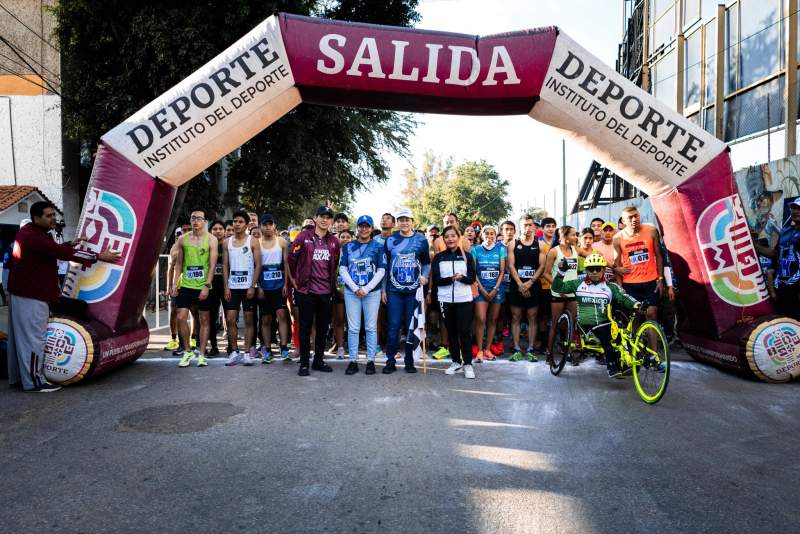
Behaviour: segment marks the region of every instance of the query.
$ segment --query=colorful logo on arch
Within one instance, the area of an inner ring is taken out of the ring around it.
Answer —
[[[697,237],[711,285],[717,296],[727,303],[739,307],[751,306],[768,299],[768,292],[749,230],[739,196],[735,194],[716,201],[709,205],[699,217],[696,229]]]
[[[120,284],[137,226],[136,214],[129,203],[122,197],[117,194],[95,188],[91,188],[87,193],[86,206],[80,225],[80,235],[88,239],[81,247],[98,253],[106,247],[121,252],[121,258],[118,264],[98,262],[92,266],[86,267],[73,265],[65,284],[64,292],[69,296],[91,303],[99,302],[111,296]]]

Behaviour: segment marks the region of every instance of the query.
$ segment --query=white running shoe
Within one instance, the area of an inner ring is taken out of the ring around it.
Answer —
[[[453,375],[463,370],[463,366],[461,364],[457,363],[453,362],[455,363],[451,363],[450,367],[445,371],[445,374],[449,375]]]
[[[474,379],[475,377],[475,373],[472,365],[468,364],[463,366],[463,367],[465,378],[470,379]]]
[[[237,351],[233,351],[230,355],[228,359],[225,364],[227,366],[234,366],[238,364],[242,363],[242,354]]]
[[[242,356],[242,364],[245,366],[252,366],[254,363],[253,359],[249,352],[244,352]]]

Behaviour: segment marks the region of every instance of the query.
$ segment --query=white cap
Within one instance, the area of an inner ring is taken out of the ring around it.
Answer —
[[[32,222],[32,220],[28,218],[24,218],[20,223],[20,228],[21,228],[28,224]]]
[[[400,208],[394,216],[398,219],[402,217],[406,217],[412,219],[414,218],[411,210],[407,208]]]

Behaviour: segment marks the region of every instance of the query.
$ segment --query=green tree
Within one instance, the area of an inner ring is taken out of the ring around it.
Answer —
[[[379,3],[365,0],[275,0],[271,1],[231,0],[224,2],[189,2],[185,0],[143,0],[135,3],[121,0],[71,0],[58,3],[54,10],[62,59],[63,122],[66,138],[93,151],[101,135],[207,62],[267,17],[279,11],[372,23],[409,26],[418,21],[417,0],[387,0]],[[287,222],[304,218],[308,206],[328,199],[343,207],[358,189],[388,178],[388,166],[383,156],[385,150],[405,154],[414,123],[408,115],[387,111],[359,110],[303,104],[243,146],[240,157],[231,162],[229,188],[233,191],[214,208],[243,205],[250,209],[270,209]],[[179,189],[172,218],[196,202],[207,202],[216,171],[211,171],[201,180],[195,179]],[[90,162],[84,169],[84,188]]]
[[[542,218],[547,217],[549,213],[546,208],[539,207],[532,204],[528,204],[527,206],[522,209],[518,211],[518,218],[525,214],[530,214],[537,221],[541,221]]]
[[[502,179],[492,165],[483,160],[465,162],[453,168],[450,161],[443,162],[428,151],[425,156],[423,167],[419,173],[413,168],[406,170],[407,185],[404,191],[405,204],[414,211],[417,223],[423,225],[441,222],[443,215],[449,212],[454,212],[463,220],[479,220],[494,223],[501,221],[508,215],[512,205],[506,200],[508,192],[508,181]]]

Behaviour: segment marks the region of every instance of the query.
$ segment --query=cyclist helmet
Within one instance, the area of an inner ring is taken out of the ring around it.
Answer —
[[[607,267],[607,262],[605,258],[600,254],[595,252],[590,254],[584,261],[584,268],[593,267]]]

